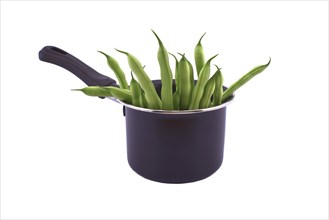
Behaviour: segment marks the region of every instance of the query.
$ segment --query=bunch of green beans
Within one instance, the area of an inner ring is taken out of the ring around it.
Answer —
[[[203,46],[201,42],[206,33],[201,36],[194,49],[194,55],[195,71],[192,64],[187,58],[185,54],[177,53],[182,57],[179,61],[174,54],[168,52],[158,35],[152,30],[155,36],[159,46],[157,57],[160,68],[161,81],[162,85],[160,94],[158,94],[154,85],[138,59],[130,53],[116,49],[119,52],[126,55],[131,72],[131,78],[130,85],[128,85],[125,74],[116,60],[111,56],[101,51],[98,51],[105,56],[108,65],[114,73],[119,83],[119,87],[107,86],[91,86],[80,89],[74,89],[74,91],[80,91],[90,96],[107,97],[107,96],[114,97],[128,104],[143,108],[172,111],[173,110],[189,110],[202,109],[221,105],[229,100],[234,92],[254,77],[265,70],[270,65],[271,57],[266,64],[255,67],[248,72],[230,86],[224,92],[223,85],[223,76],[220,68],[215,64],[216,70],[211,77],[211,61],[217,57],[216,54],[206,61]],[[169,55],[175,58],[175,65],[174,78],[169,61]],[[194,71],[198,79],[195,80]]]

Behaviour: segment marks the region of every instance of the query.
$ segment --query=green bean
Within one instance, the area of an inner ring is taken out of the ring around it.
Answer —
[[[121,89],[116,87],[104,87],[106,90],[106,88],[110,88],[112,91],[111,90],[113,97],[114,97],[120,100],[129,103],[127,104],[132,104],[132,95],[130,91],[125,89]]]
[[[158,61],[160,66],[161,78],[162,87],[161,88],[161,92],[162,106],[164,110],[173,110],[173,97],[172,90],[173,78],[172,73],[169,62],[169,58],[168,53],[162,42],[155,32],[152,29],[152,31],[157,39],[159,44],[158,55],[157,53]]]
[[[213,106],[217,106],[221,104],[221,101],[223,93],[223,76],[220,69],[217,65],[215,65],[217,69],[216,73],[215,85],[215,89],[213,97]]]
[[[90,86],[80,89],[72,89],[72,91],[80,91],[89,96],[109,97],[114,97],[120,100],[129,104],[132,104],[132,95],[130,91],[126,89],[123,89],[111,86],[102,87],[100,86]]]
[[[141,88],[139,84],[134,78],[132,72],[131,75],[130,90],[132,94],[132,105],[140,107],[144,107],[143,104],[142,93]]]
[[[199,76],[202,69],[205,63],[205,58],[203,46],[202,47],[201,41],[204,36],[207,33],[204,33],[199,40],[196,46],[195,45],[194,53],[195,63],[197,71],[197,75]]]
[[[147,100],[146,100],[144,91],[141,89],[141,92],[143,104],[144,108],[148,108]],[[145,66],[144,64],[143,69],[145,69],[146,65]]]
[[[179,86],[180,82],[179,81],[179,63],[176,57],[176,56],[171,53],[168,53],[173,56],[175,60],[175,89],[176,89],[173,95],[173,100],[174,110],[179,110],[180,108],[180,101]]]
[[[118,79],[120,88],[125,89],[129,89],[127,81],[125,77],[125,75],[118,62],[112,57],[105,53],[101,51],[97,51],[102,54],[106,57],[108,66],[110,67],[115,74],[117,79]]]
[[[194,74],[193,67],[190,61],[187,60],[189,65],[190,79],[191,92],[193,89],[195,84],[194,83]]]
[[[141,90],[143,104],[144,108],[148,108],[148,104],[146,98],[145,97],[145,93],[142,91]]]
[[[271,61],[271,58],[270,58],[267,64],[261,65],[255,67],[247,73],[234,83],[223,93],[222,102],[223,102],[227,101],[232,94],[238,89],[250,80],[255,76],[264,71],[269,65]]]
[[[174,57],[176,65],[175,66],[175,85],[176,87],[175,88],[177,92],[179,85],[179,76],[178,71],[179,73],[178,68],[178,63],[179,63],[176,57],[176,56],[171,53],[168,53]]]
[[[98,86],[90,86],[80,89],[71,89],[71,91],[80,91],[89,96],[93,96],[106,97],[111,97],[112,95],[111,91],[109,90],[110,89],[106,90],[102,87]]]
[[[147,101],[148,105],[148,108],[153,109],[162,109],[162,104],[161,100],[158,95],[154,86],[154,85],[143,68],[141,64],[137,58],[130,54],[130,53],[115,49],[117,50],[117,51],[126,55],[127,55],[128,61],[129,66],[136,76],[141,86],[145,93],[145,97]]]
[[[179,87],[180,101],[180,109],[184,110],[188,109],[190,100],[191,93],[190,76],[190,70],[187,59],[186,60],[185,56],[184,54],[179,62],[179,71],[180,83]]]
[[[210,107],[211,97],[213,95],[215,88],[215,81],[217,76],[216,73],[208,80],[208,81],[205,86],[204,92],[200,101],[199,108],[201,109]]]
[[[190,110],[197,109],[199,106],[200,101],[202,97],[204,90],[204,88],[209,78],[210,74],[210,66],[211,60],[215,58],[218,54],[208,60],[200,72],[198,81],[193,90],[189,107]]]
[[[173,93],[173,98],[174,110],[180,110],[180,97],[179,90],[176,90],[174,94]]]
[[[193,89],[195,84],[194,83],[194,76],[193,67],[191,63],[188,59],[186,59],[188,63],[189,67],[190,76],[190,80],[191,92]],[[182,57],[186,55],[185,54],[179,53],[178,54],[182,56]]]
[[[141,89],[141,92],[143,104],[144,108],[148,108],[147,100],[146,100],[144,91]],[[146,66],[144,64],[143,68],[144,70]]]

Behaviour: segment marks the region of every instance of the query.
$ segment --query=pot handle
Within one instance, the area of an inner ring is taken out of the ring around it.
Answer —
[[[101,74],[83,62],[72,55],[61,49],[57,47],[53,46],[46,46],[39,51],[39,59],[42,61],[54,64],[63,68],[69,71],[79,78],[85,83],[89,86],[114,86],[118,87],[116,81],[107,76]]]

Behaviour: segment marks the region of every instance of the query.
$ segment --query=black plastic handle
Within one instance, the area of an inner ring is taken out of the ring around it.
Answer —
[[[39,59],[46,62],[51,63],[66,69],[75,75],[79,78],[85,83],[89,86],[117,86],[116,81],[107,76],[101,74],[83,62],[72,55],[61,49],[53,46],[46,46],[39,51]]]

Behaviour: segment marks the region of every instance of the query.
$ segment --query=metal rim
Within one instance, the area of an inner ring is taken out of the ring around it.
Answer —
[[[116,99],[114,100],[112,96],[111,98],[112,100],[117,102],[123,105],[128,108],[149,113],[162,114],[193,114],[206,112],[213,111],[223,108],[224,108],[233,102],[235,96],[236,95],[232,94],[228,101],[218,106],[203,109],[189,110],[158,110],[143,108],[127,104],[121,101]]]

